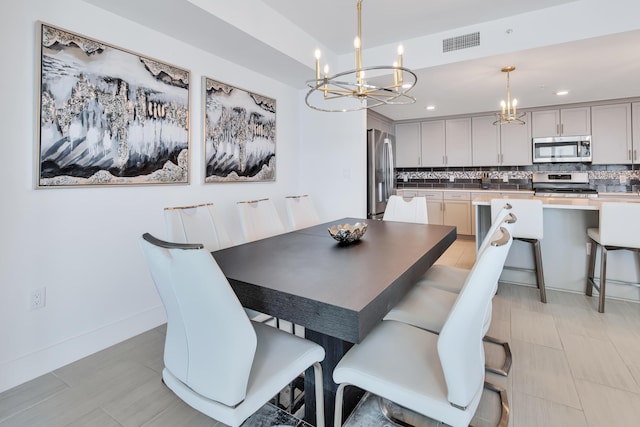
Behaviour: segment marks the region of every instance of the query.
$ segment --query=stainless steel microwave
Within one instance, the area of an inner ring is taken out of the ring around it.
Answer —
[[[539,163],[576,162],[592,162],[591,139],[591,135],[586,136],[565,136],[553,137],[533,138],[533,163]]]

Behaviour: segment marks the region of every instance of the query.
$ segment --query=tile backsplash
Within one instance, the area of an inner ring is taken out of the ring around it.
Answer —
[[[486,173],[489,177],[491,189],[526,190],[532,190],[532,176],[534,172],[574,172],[579,171],[588,173],[590,186],[600,192],[628,192],[637,191],[640,187],[640,171],[636,165],[594,165],[578,163],[558,163],[556,164],[539,164],[528,166],[506,167],[475,167],[443,168],[396,168],[396,180],[397,188],[442,188],[481,189],[481,177]]]

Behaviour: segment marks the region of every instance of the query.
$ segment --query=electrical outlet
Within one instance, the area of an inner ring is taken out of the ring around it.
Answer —
[[[619,183],[623,185],[626,185],[627,181],[627,180],[626,176],[622,175],[620,175],[619,178]]]
[[[509,178],[507,174],[505,174],[504,176],[503,174],[502,180],[504,183],[508,183],[509,182]]]
[[[450,177],[449,175],[449,182],[455,182],[455,178],[452,174]]]
[[[43,287],[32,290],[30,294],[29,305],[30,310],[40,309],[45,307],[46,303],[46,287]]]

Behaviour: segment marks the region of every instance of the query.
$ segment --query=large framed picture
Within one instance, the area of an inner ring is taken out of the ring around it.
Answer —
[[[242,182],[275,181],[276,171],[276,100],[257,94],[205,77],[203,81],[204,100],[205,182]]]
[[[38,135],[37,188],[112,185],[189,184],[189,71],[43,23],[38,23],[40,40],[39,130]]]

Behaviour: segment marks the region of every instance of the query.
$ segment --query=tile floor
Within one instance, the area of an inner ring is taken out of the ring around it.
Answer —
[[[540,304],[537,289],[502,284],[494,300],[491,335],[509,340],[513,354],[513,366],[508,378],[488,374],[487,379],[507,389],[511,409],[510,426],[520,427],[539,426],[640,426],[640,304],[608,300],[605,314],[599,314],[595,308],[596,301],[581,295],[548,290],[548,304]],[[223,426],[180,402],[161,382],[162,352],[165,327],[158,327],[131,339],[0,394],[0,427],[115,426],[173,427],[178,426]],[[474,241],[458,240],[438,262],[470,268],[474,259]],[[477,427],[496,425],[499,408],[497,395],[485,391],[473,425]],[[294,426],[296,421],[282,419],[283,414],[272,407],[265,407],[262,414],[247,421],[246,426],[265,426],[286,423]],[[353,426],[392,425],[378,417],[370,403],[349,424]],[[497,346],[486,344],[487,363],[501,364],[501,351]],[[432,420],[410,414],[406,418],[418,426],[436,426]]]

